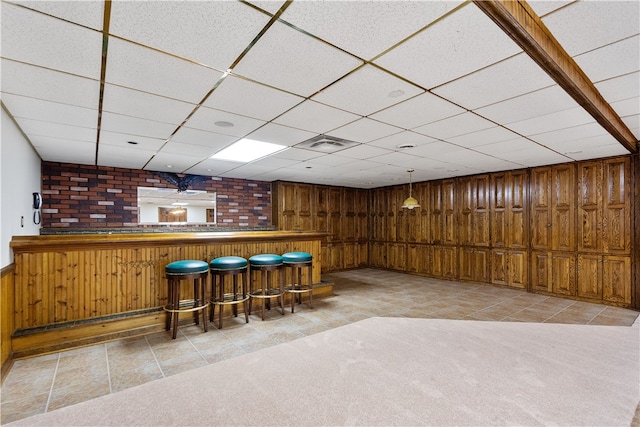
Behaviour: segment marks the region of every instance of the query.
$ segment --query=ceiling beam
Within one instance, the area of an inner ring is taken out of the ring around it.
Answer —
[[[628,150],[633,153],[638,152],[638,144],[636,138],[619,116],[602,96],[591,81],[582,70],[571,56],[567,53],[538,16],[524,0],[473,0],[473,2],[525,51],[534,61],[616,139]]]

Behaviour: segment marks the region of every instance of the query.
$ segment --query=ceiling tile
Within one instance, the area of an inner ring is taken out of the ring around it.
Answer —
[[[181,154],[188,153],[195,160],[199,158],[202,159],[208,158],[220,149],[225,147],[221,146],[216,147],[180,142],[172,139],[163,146],[159,153],[166,154]]]
[[[213,87],[223,73],[146,48],[114,38],[109,40],[106,78],[107,82],[150,93],[197,104]]]
[[[195,104],[188,103],[117,86],[106,84],[104,90],[103,111],[147,119],[170,124],[177,125],[181,124],[195,108]]]
[[[37,10],[49,15],[96,29],[101,31],[103,27],[104,2],[100,1],[54,1],[12,0],[13,3],[19,4],[31,9]]]
[[[553,86],[554,82],[527,54],[521,53],[515,56],[434,89],[433,93],[440,96],[468,109],[474,109],[519,96],[546,87]]]
[[[556,1],[552,0],[531,0],[527,2],[529,5],[539,17],[541,17],[575,1],[576,0],[560,0]]]
[[[538,144],[530,140],[520,137],[522,138],[517,138],[493,143],[474,147],[474,150],[485,154],[497,157],[501,157],[502,154],[515,152],[529,149],[533,145],[538,145]]]
[[[259,84],[235,77],[230,75],[224,79],[222,83],[208,98],[203,105],[213,108],[251,117],[267,121],[276,117],[303,101],[304,98],[281,91]],[[270,102],[263,102],[268,99]]]
[[[454,116],[413,129],[416,132],[438,139],[445,139],[497,126],[495,124],[472,113],[468,112],[466,113]]]
[[[412,152],[412,148],[401,148],[400,145],[410,145],[419,146],[431,143],[435,141],[434,139],[411,131],[403,131],[392,135],[371,141],[366,145],[370,147],[373,146],[384,148],[394,151]]]
[[[305,97],[309,96],[345,75],[362,64],[360,60],[339,50],[291,28],[281,23],[276,23],[258,41],[234,69],[235,73]]]
[[[144,1],[114,1],[111,8],[110,33],[154,48],[222,70],[227,70],[236,59],[251,42],[269,20],[269,16],[259,12],[239,2],[223,1],[168,1],[164,2]]]
[[[234,169],[240,166],[241,164],[236,162],[232,162],[216,160],[212,159],[206,159],[188,169],[183,172],[187,173],[208,176],[222,176],[224,173]]]
[[[96,144],[92,142],[73,140],[66,138],[59,138],[37,135],[27,135],[39,154],[43,161],[47,161],[67,163],[88,164],[95,164]]]
[[[382,163],[380,164],[393,165],[402,168],[406,170],[419,167],[423,160],[422,158],[405,152],[393,152],[380,156],[374,157],[367,160]],[[408,178],[408,172],[407,174],[407,180]]]
[[[416,155],[430,159],[437,155],[454,153],[459,151],[464,150],[464,148],[444,141],[436,141],[429,144],[422,145],[411,149],[411,153]]]
[[[101,143],[98,150],[98,165],[102,166],[126,168],[138,169],[142,169],[147,162],[153,157],[155,151],[151,151],[128,147],[111,145],[106,145]]]
[[[568,128],[593,122],[595,120],[581,107],[571,109],[544,115],[521,121],[510,123],[508,128],[522,135],[526,136],[535,135],[560,129]]]
[[[2,47],[2,57],[16,60],[78,75],[96,79],[100,79],[102,37],[101,33],[8,3],[2,1],[1,5],[2,25],[1,29]]]
[[[566,51],[573,56],[607,45],[640,33],[640,2],[636,1],[577,1],[544,17],[543,22]]]
[[[39,136],[64,139],[68,139],[70,141],[82,141],[95,143],[97,137],[97,133],[95,123],[93,128],[89,127],[83,127],[73,126],[37,120],[25,119],[17,119],[18,124],[25,134],[29,136]]]
[[[456,137],[448,138],[447,141],[454,144],[470,148],[502,141],[511,140],[518,138],[518,135],[511,131],[502,127],[497,126],[495,127],[481,130]]]
[[[238,139],[237,137],[213,132],[205,131],[186,127],[182,127],[172,136],[171,141],[186,143],[215,148],[217,150],[225,147]]]
[[[332,2],[329,8],[324,2],[303,1],[293,3],[286,9],[281,18],[328,42],[368,60],[381,53],[440,17],[461,3],[460,1],[434,2],[392,2],[388,1],[372,2],[347,1],[343,2]]]
[[[120,147],[124,149],[132,149],[146,151],[156,152],[165,143],[165,139],[161,138],[150,138],[141,136],[108,131],[101,129],[100,134],[100,142],[99,147],[101,148],[105,145]],[[130,144],[129,141],[135,142],[138,144]]]
[[[40,118],[46,118],[46,121],[56,123],[68,125],[96,129],[98,121],[98,110],[53,102],[8,94],[3,94],[2,101],[12,113],[15,118],[24,118],[36,120]]]
[[[277,153],[272,156],[273,157],[301,161],[305,161],[322,156],[323,154],[317,151],[314,151],[292,147],[288,149]]]
[[[392,106],[377,113],[371,115],[370,118],[403,128],[410,129],[433,122],[465,112],[464,109],[446,100],[427,92]]]
[[[606,100],[610,103],[628,99],[640,95],[640,72],[634,72],[629,74],[616,77],[606,80],[600,82],[594,85]]]
[[[534,144],[532,144],[529,148],[521,150],[509,152],[506,152],[499,156],[502,159],[528,167],[556,164],[570,161],[571,159],[567,157],[541,146]]]
[[[265,122],[251,118],[230,113],[223,111],[205,107],[200,107],[189,119],[184,126],[192,128],[214,132],[238,137],[242,137],[250,133],[266,123]],[[228,122],[234,126],[221,126],[222,122]]]
[[[275,14],[286,1],[282,0],[253,0],[246,2],[253,4],[271,14]]]
[[[365,116],[419,94],[425,91],[416,86],[412,85],[370,65],[366,65],[344,78],[313,96],[313,100],[348,111]]]
[[[554,85],[543,89],[477,109],[474,112],[486,118],[503,124],[507,124],[550,114],[556,112],[570,109],[579,106],[559,85]]]
[[[3,93],[11,93],[76,106],[97,109],[99,100],[100,84],[98,80],[93,80],[64,73],[8,60],[2,59],[1,64],[1,89]]]
[[[364,143],[400,132],[402,131],[402,129],[388,125],[366,118],[361,119],[346,125],[327,133],[328,135],[357,142]]]
[[[317,136],[317,133],[309,132],[280,125],[273,123],[269,123],[264,126],[251,133],[247,137],[251,139],[283,145],[291,146],[314,137]]]
[[[613,144],[584,148],[581,152],[568,155],[567,156],[577,161],[582,160],[586,160],[605,157],[623,155],[628,155],[629,153],[622,145],[617,142]]]
[[[393,151],[386,149],[377,147],[370,144],[360,144],[360,145],[344,149],[336,153],[337,156],[347,157],[351,159],[357,159],[364,160],[373,158],[378,156],[387,155]]]
[[[128,116],[106,112],[102,114],[101,128],[102,130],[128,134],[134,136],[144,136],[152,138],[160,138],[165,139],[169,138],[176,128],[174,125],[157,122],[151,120],[136,118]]]
[[[615,77],[620,76],[640,70],[640,35],[637,35],[621,41],[574,57],[577,63],[593,82],[598,82]]]
[[[469,3],[460,9],[438,21],[428,28],[374,61],[378,65],[406,78],[427,89],[431,89],[520,52],[520,48],[481,11],[474,5]]]
[[[591,120],[591,122],[584,124],[532,135],[531,139],[552,148],[555,145],[560,145],[569,143],[573,141],[578,141],[579,143],[586,144],[586,139],[594,137],[603,137],[607,138],[605,143],[609,144],[615,141],[612,136],[605,131],[597,122]],[[561,150],[555,150],[560,152]]]
[[[327,132],[359,119],[360,116],[340,110],[312,101],[306,101],[274,120],[274,122],[280,124],[320,134],[323,134]]]
[[[181,173],[192,167],[201,160],[188,154],[179,154],[160,151],[148,163],[145,168],[147,170]]]

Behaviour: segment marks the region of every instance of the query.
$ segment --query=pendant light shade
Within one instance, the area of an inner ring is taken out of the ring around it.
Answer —
[[[420,206],[419,202],[413,197],[412,196],[412,190],[411,173],[415,170],[411,169],[406,172],[409,172],[410,176],[409,189],[409,197],[405,199],[403,203],[402,208],[410,209],[419,208]]]

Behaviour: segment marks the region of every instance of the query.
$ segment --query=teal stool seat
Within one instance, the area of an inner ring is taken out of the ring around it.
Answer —
[[[211,306],[209,319],[213,322],[215,315],[215,307],[219,306],[218,325],[218,329],[222,329],[224,307],[227,305],[232,305],[234,317],[238,316],[238,304],[243,304],[245,318],[245,322],[248,323],[249,306],[248,308],[249,293],[247,289],[248,285],[248,263],[246,259],[236,256],[224,256],[213,259],[209,263],[209,269],[211,273],[212,280],[211,297],[210,302]],[[225,277],[233,277],[232,284],[225,285]],[[242,287],[238,286],[238,277],[242,277]]]
[[[284,263],[306,263],[312,261],[312,254],[305,252],[288,252],[284,254],[283,253],[282,258]]]
[[[292,270],[292,283],[285,286],[285,291],[290,295],[291,313],[294,313],[294,309],[296,300],[300,303],[302,302],[302,294],[308,294],[309,300],[309,307],[313,309],[313,305],[312,260],[313,258],[311,254],[306,252],[295,251],[293,252],[288,252],[282,255],[284,266]],[[307,283],[302,285],[302,269],[307,267]]]
[[[282,256],[275,254],[260,254],[249,257],[250,274],[249,272],[250,289],[249,312],[251,314],[253,299],[261,299],[261,314],[262,320],[264,320],[265,310],[266,303],[270,309],[270,300],[277,297],[281,310],[281,314],[284,315],[284,296],[285,292],[284,285],[284,276],[281,271],[284,266]],[[261,273],[259,289],[254,289],[253,276],[257,272]],[[273,275],[276,271],[278,274],[278,283],[275,285]]]
[[[222,257],[216,258],[209,262],[209,268],[217,270],[232,270],[244,268],[248,266],[248,263],[246,259],[241,257],[235,256],[226,256]]]
[[[208,266],[205,261],[193,260],[182,260],[169,263],[165,268],[165,273],[170,274],[184,274],[201,273],[208,270]]]
[[[208,263],[204,261],[194,260],[181,260],[169,263],[165,267],[165,275],[168,281],[168,297],[167,304],[163,307],[167,314],[166,323],[166,331],[170,330],[173,322],[172,338],[176,339],[180,313],[193,312],[194,321],[196,325],[199,324],[199,313],[202,312],[203,318],[203,328],[205,333],[208,330],[205,312],[209,304],[206,297],[206,284],[209,268]],[[180,285],[183,280],[193,280],[193,299],[181,299],[180,294]]]

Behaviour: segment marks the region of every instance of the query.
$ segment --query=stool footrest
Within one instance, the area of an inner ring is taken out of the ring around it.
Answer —
[[[221,300],[217,298],[209,300],[211,304],[215,304],[219,305],[226,304],[234,304],[243,303],[243,302],[248,300],[249,299],[249,295],[236,294],[234,300],[234,294],[230,293],[224,295],[224,299],[222,300]]]
[[[195,300],[181,300],[178,309],[174,309],[170,308],[170,304],[165,305],[163,308],[164,311],[174,313],[191,312],[204,309],[209,306],[209,303],[205,303],[195,306],[194,307]]]
[[[250,296],[253,298],[272,298],[279,297],[283,295],[284,295],[284,291],[282,291],[278,289],[270,289],[263,293],[261,289],[251,292]]]

